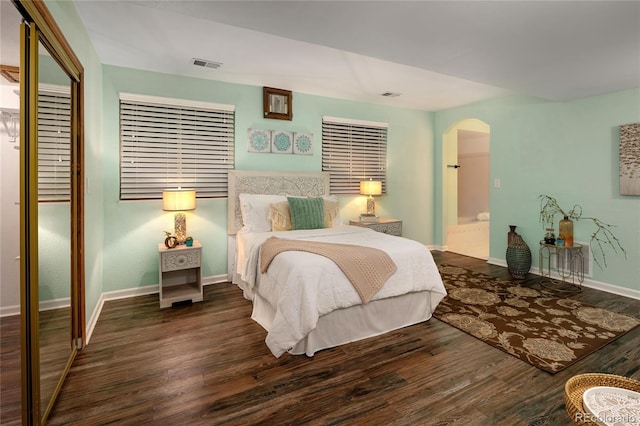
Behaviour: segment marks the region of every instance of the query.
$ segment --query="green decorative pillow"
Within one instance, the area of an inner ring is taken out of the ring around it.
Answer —
[[[324,208],[323,197],[310,198],[287,197],[290,209],[292,229],[294,230],[303,229],[319,229],[325,227]]]

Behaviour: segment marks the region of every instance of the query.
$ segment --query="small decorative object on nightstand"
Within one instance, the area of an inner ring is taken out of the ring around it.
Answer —
[[[164,241],[164,243],[165,247],[169,249],[173,248],[177,246],[177,238],[168,231],[164,231],[166,237]]]
[[[397,219],[389,218],[378,218],[377,222],[366,222],[359,220],[350,220],[349,224],[352,225],[370,228],[376,231],[391,235],[398,236],[402,236],[402,221]]]
[[[193,241],[193,245],[189,247],[185,245],[180,245],[175,248],[171,249],[166,248],[164,244],[159,244],[158,249],[160,257],[159,274],[159,292],[160,308],[170,307],[175,302],[189,300],[193,302],[199,302],[203,300],[202,274],[201,267],[202,247],[198,241]]]

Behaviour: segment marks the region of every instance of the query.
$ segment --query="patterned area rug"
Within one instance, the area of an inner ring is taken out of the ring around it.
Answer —
[[[440,265],[439,269],[448,293],[433,314],[436,318],[473,336],[538,368],[553,374],[562,370],[616,339],[640,324],[637,319],[582,303],[571,299],[554,297],[556,293],[528,288],[513,282],[499,279],[454,266]]]

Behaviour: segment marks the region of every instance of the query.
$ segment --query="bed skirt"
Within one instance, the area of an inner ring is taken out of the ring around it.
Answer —
[[[365,305],[358,305],[333,311],[319,318],[316,328],[294,346],[287,351],[291,354],[296,355],[305,354],[311,357],[318,351],[379,335],[428,320],[432,317],[430,295],[429,291],[411,293],[386,299],[372,301]],[[275,314],[274,310],[268,302],[256,294],[253,299],[253,306],[252,319],[262,326],[268,332]]]

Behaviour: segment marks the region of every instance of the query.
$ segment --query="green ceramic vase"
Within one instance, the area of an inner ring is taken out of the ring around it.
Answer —
[[[516,225],[510,225],[510,230],[508,234],[508,244],[506,252],[506,259],[508,267],[508,270],[514,279],[520,280],[525,279],[530,269],[532,261],[530,248],[529,247],[520,235],[515,232]]]

